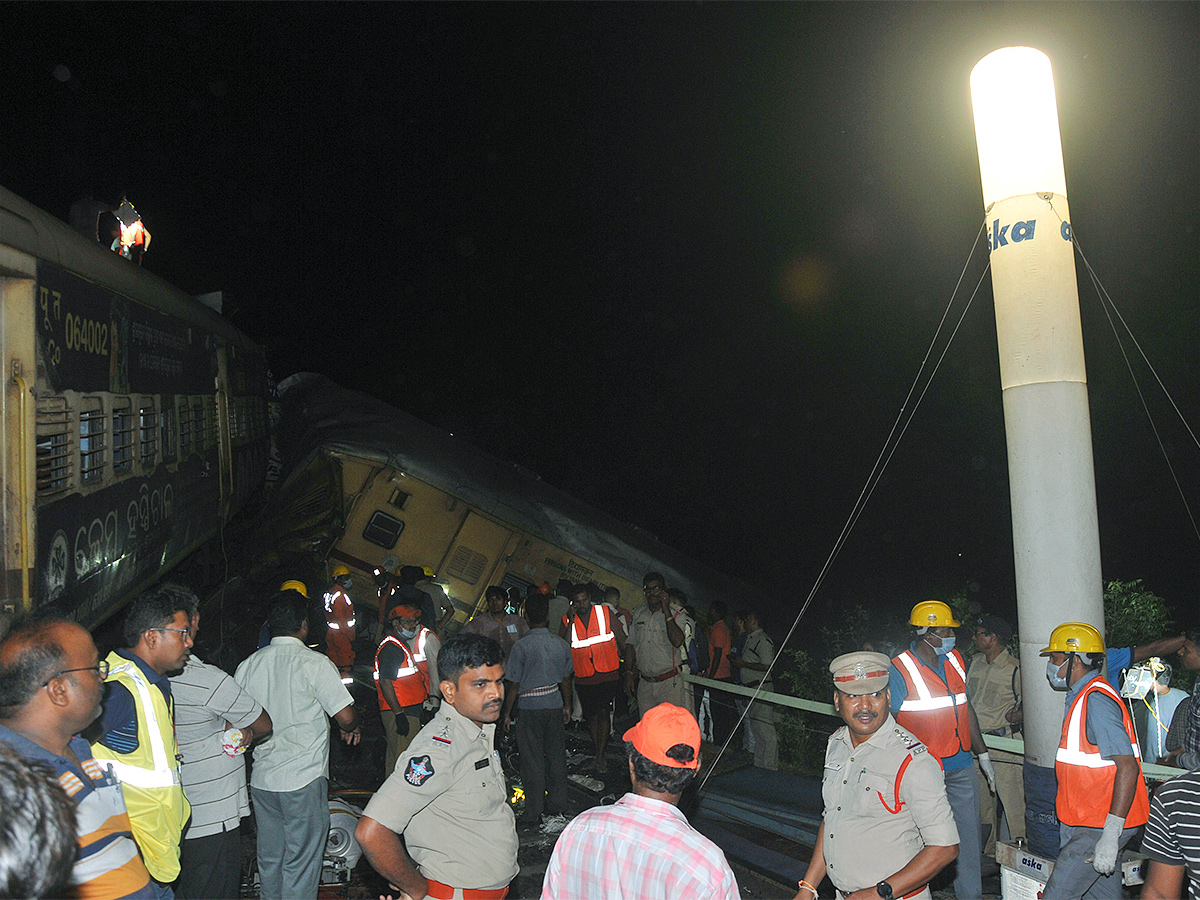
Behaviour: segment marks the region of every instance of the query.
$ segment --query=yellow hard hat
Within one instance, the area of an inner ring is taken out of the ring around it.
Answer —
[[[280,591],[294,590],[298,592],[307,599],[308,597],[306,585],[302,582],[297,580],[286,580],[280,586]]]
[[[435,573],[432,567],[427,566],[423,566],[422,569],[424,573],[427,578],[432,579],[435,577]]]
[[[338,578],[338,577],[351,574],[347,566],[338,564],[340,565],[335,566],[332,572],[332,578]]]
[[[929,600],[920,602],[913,607],[910,618],[910,625],[921,627],[960,627],[960,622],[956,621],[950,608],[945,602]]]
[[[1105,653],[1103,637],[1097,628],[1085,623],[1072,622],[1059,625],[1052,631],[1048,645],[1038,655],[1047,655],[1054,652],[1073,653]]]

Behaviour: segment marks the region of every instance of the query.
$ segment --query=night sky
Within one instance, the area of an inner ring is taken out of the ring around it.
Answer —
[[[890,431],[951,296],[956,319],[984,272],[983,214],[968,82],[971,67],[992,49],[1020,43],[1046,51],[1054,65],[1073,227],[1085,254],[1193,430],[1200,431],[1200,241],[1195,216],[1200,193],[1200,4],[318,4],[81,4],[5,4],[0,183],[60,217],[85,193],[114,202],[126,190],[154,235],[144,266],[194,293],[224,289],[231,321],[265,346],[276,376],[315,370],[420,416],[718,568],[760,586],[781,627],[813,587]],[[890,465],[821,587],[811,612],[815,626],[847,602],[900,605],[964,588],[1001,613],[1015,608],[1006,460],[990,277],[986,278]],[[1142,579],[1191,622],[1200,575],[1200,542],[1183,500],[1200,519],[1200,450],[1140,361],[1135,369],[1183,490],[1177,491],[1096,294],[1081,267],[1080,293],[1092,412],[1105,579]]]

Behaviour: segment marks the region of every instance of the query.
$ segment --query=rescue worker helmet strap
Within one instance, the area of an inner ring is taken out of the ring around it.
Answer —
[[[1054,652],[1071,653],[1092,653],[1103,654],[1105,650],[1103,638],[1099,630],[1090,624],[1074,622],[1061,624],[1052,631],[1048,645],[1038,655],[1047,655]]]
[[[961,623],[956,620],[949,606],[944,602],[933,600],[919,602],[913,607],[910,618],[910,625],[920,627],[947,627],[958,628]]]

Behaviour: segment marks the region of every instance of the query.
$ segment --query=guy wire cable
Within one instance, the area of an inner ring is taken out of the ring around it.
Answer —
[[[762,685],[772,674],[782,651],[787,645],[841,550],[888,465],[901,439],[909,427],[966,315],[979,291],[990,267],[990,262],[985,267],[932,369],[918,393],[918,387],[936,347],[971,262],[978,248],[987,223],[986,216],[964,263],[957,282],[911,385],[891,429],[844,526],[806,598],[778,649],[773,660],[733,726],[700,784],[699,790],[703,789],[727,749],[734,734],[743,723],[762,690]],[[909,411],[908,406],[915,393],[916,401]]]

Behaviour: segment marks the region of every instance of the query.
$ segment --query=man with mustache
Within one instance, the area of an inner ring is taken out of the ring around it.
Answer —
[[[172,884],[179,875],[181,836],[190,815],[190,805],[184,794],[173,717],[174,705],[168,673],[183,670],[192,649],[191,618],[196,606],[191,596],[166,583],[138,596],[129,608],[123,628],[124,648],[111,651],[106,660],[109,668],[98,740],[92,744],[95,758],[120,779],[133,834],[161,897],[173,898]]]
[[[838,656],[829,666],[835,688],[832,702],[846,724],[829,738],[822,790],[825,811],[812,857],[795,900],[814,900],[822,880],[827,874],[842,897],[863,900],[931,897],[927,883],[957,856],[959,839],[938,762],[915,737],[896,724],[889,711],[889,659],[881,653],[859,651]]]
[[[501,716],[504,694],[504,650],[497,641],[479,634],[460,633],[443,644],[438,659],[441,692],[444,701],[434,719],[419,732],[394,770],[366,806],[355,835],[372,866],[398,890],[400,900],[429,897],[444,900],[462,896],[485,900],[504,898],[518,870],[515,818],[507,799],[507,789],[498,753],[493,749],[496,725]]]

